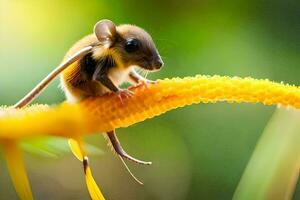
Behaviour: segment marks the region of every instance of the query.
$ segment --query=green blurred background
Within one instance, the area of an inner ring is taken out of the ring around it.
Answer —
[[[128,23],[135,24],[146,29],[153,37],[165,62],[165,67],[159,72],[148,75],[150,79],[200,74],[266,78],[276,81],[282,81],[300,86],[300,2],[296,0],[255,0],[233,1],[191,0],[179,1],[175,0],[155,1],[132,0],[122,1],[112,0],[68,1],[50,0],[0,0],[0,105],[10,105],[16,102],[60,62],[71,45],[83,36],[92,32],[93,25],[100,19],[109,18],[117,24]],[[127,151],[138,158],[153,161],[153,166],[142,166],[128,163],[133,172],[144,181],[145,186],[140,186],[133,181],[117,158],[110,151],[101,135],[90,136],[86,140],[101,150],[93,150],[90,159],[95,178],[107,199],[231,199],[236,187],[259,138],[276,108],[259,105],[218,103],[213,105],[195,105],[173,111],[161,116],[127,128],[118,130],[120,140]],[[81,165],[68,151],[66,141],[52,138],[45,141],[37,140],[22,144],[27,151],[24,156],[34,195],[38,199],[89,199],[82,172]],[[4,162],[1,156],[0,171],[0,199],[17,199]],[[60,81],[56,80],[40,97],[36,102],[54,104],[64,101],[64,94],[58,87]],[[42,150],[32,150],[28,145],[35,144],[45,149],[47,145],[57,150],[50,153]],[[294,198],[300,197],[299,183]]]

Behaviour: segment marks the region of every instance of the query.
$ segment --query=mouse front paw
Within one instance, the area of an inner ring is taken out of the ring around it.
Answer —
[[[117,92],[116,93],[116,94],[120,100],[122,104],[124,103],[123,100],[124,99],[132,97],[134,94],[134,92],[130,90],[126,89],[121,89]]]

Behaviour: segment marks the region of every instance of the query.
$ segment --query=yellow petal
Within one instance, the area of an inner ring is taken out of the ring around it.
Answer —
[[[9,173],[10,175],[16,191],[21,200],[32,200],[33,198],[29,182],[27,176],[22,158],[21,152],[18,147],[18,144],[14,141],[5,140],[4,142],[3,140],[3,149],[8,168]]]
[[[89,166],[88,165],[85,171],[85,177],[88,190],[92,200],[105,200],[105,199],[93,177]]]
[[[88,159],[86,155],[86,153],[84,149],[84,144],[82,138],[79,137],[75,139],[69,139],[69,145],[73,153],[79,160],[83,162],[84,166],[84,168],[85,178],[88,190],[92,200],[104,200],[104,198],[92,175],[91,170],[88,164]]]
[[[83,142],[81,138],[76,138],[78,139],[69,139],[68,143],[69,143],[70,148],[72,152],[77,158],[78,160],[83,161],[83,158],[85,154],[85,152],[83,148]]]

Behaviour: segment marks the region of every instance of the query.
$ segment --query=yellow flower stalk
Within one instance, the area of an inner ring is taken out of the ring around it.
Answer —
[[[266,105],[280,105],[300,108],[300,87],[272,82],[268,80],[259,80],[250,78],[246,78],[198,75],[194,77],[178,78],[160,80],[155,84],[151,84],[147,86],[140,86],[129,88],[135,93],[131,98],[124,99],[122,103],[116,95],[111,94],[95,98],[89,98],[77,104],[73,104],[63,103],[57,106],[51,107],[44,105],[35,105],[21,109],[17,109],[6,107],[0,108],[0,141],[3,141],[6,147],[11,146],[4,141],[15,141],[25,138],[46,135],[51,135],[69,138],[74,138],[74,140],[70,140],[70,145],[73,152],[80,161],[87,162],[82,144],[81,137],[85,134],[100,132],[106,132],[117,128],[130,126],[131,125],[164,113],[175,108],[197,103],[215,103],[219,101],[226,101],[230,103],[262,103]],[[93,178],[89,167],[86,164],[85,175],[88,189],[92,199],[104,199]],[[29,186],[25,189],[19,192],[20,182],[24,182],[27,186],[27,179],[22,172],[22,179],[14,180],[16,189],[22,199],[26,199],[25,195],[31,198]],[[13,168],[14,163],[12,163],[10,168]],[[15,179],[15,177],[12,172],[12,178]],[[19,153],[14,153],[15,157]],[[4,151],[7,155],[8,151]]]
[[[122,127],[126,127],[149,118],[162,114],[172,109],[196,103],[215,103],[219,101],[235,102],[240,103],[244,102],[249,103],[262,103],[266,105],[280,105],[300,108],[300,87],[272,82],[268,80],[258,80],[250,78],[246,78],[214,76],[205,76],[199,75],[194,77],[178,78],[159,80],[157,84],[152,84],[146,87],[142,86],[134,87],[129,89],[135,93],[132,97],[125,99],[121,102],[119,98],[113,94],[95,98],[89,98],[77,104],[70,104],[64,103],[55,107],[51,107],[44,105],[35,105],[21,109],[4,108],[0,109],[0,139],[20,139],[26,137],[30,137],[44,135],[52,135],[73,138],[83,134],[87,134],[95,132],[103,132]]]

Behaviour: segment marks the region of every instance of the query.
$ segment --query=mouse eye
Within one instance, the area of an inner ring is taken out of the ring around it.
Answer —
[[[131,38],[133,39],[128,39],[125,44],[125,50],[129,53],[131,53],[137,51],[139,48],[139,41],[136,39]]]

